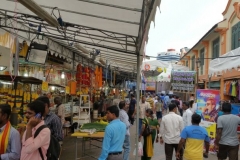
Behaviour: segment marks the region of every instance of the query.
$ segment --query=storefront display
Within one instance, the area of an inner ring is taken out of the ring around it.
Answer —
[[[236,98],[240,99],[240,80],[232,80],[228,81],[225,81],[224,86],[224,95],[230,95],[228,96],[238,97]]]

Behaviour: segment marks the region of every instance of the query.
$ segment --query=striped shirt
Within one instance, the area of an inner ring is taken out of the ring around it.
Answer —
[[[130,133],[129,129],[131,125],[129,121],[129,119],[128,115],[125,110],[121,109],[119,113],[119,118],[124,124],[125,122],[126,128],[126,135],[130,135]]]
[[[61,120],[56,114],[50,111],[46,116],[44,119],[45,124],[48,126],[51,131],[51,134],[59,141],[63,141],[62,125]]]

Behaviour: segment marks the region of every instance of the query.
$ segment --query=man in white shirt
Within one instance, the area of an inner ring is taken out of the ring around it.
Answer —
[[[142,125],[142,121],[145,117],[145,111],[150,108],[151,108],[150,103],[148,102],[146,102],[146,97],[144,96],[142,96],[142,99],[139,103],[139,135],[141,133]],[[137,109],[135,109],[135,111],[133,115],[135,115]]]
[[[125,101],[121,101],[119,104],[120,111],[119,114],[119,118],[124,124],[125,122],[126,128],[126,133],[124,142],[123,146],[124,152],[123,156],[123,160],[129,160],[130,146],[130,133],[129,129],[131,125],[129,121],[129,119],[128,115],[126,111],[128,110],[128,106]]]
[[[165,141],[165,150],[166,160],[172,160],[173,153],[173,149],[175,149],[175,153],[177,151],[178,145],[181,138],[180,135],[183,129],[183,121],[182,117],[176,114],[177,112],[177,108],[176,104],[172,103],[170,103],[168,109],[169,107],[169,114],[168,114],[162,118],[161,124],[160,127],[160,142],[162,145]],[[180,159],[178,160],[182,160],[183,152],[181,149],[180,154]]]
[[[192,119],[192,116],[193,114],[189,107],[189,103],[187,102],[183,102],[182,109],[184,110],[183,117],[184,127],[192,125],[192,121],[191,123]]]
[[[115,95],[113,102],[113,105],[115,105],[119,107],[119,104],[121,100],[119,95]]]

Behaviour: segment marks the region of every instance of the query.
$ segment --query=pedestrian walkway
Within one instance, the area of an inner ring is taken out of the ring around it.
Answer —
[[[63,148],[60,160],[75,160],[75,138],[69,136],[64,139],[64,140]],[[155,142],[154,147],[154,157],[152,157],[152,160],[165,160],[164,147],[164,145],[159,144],[161,143],[156,144]],[[135,156],[133,156],[133,152],[135,145],[135,141],[136,133],[135,135],[136,127],[137,126],[133,125],[130,130],[131,136],[131,147],[130,156],[130,160],[135,160]],[[93,156],[97,157],[100,155],[101,151],[101,149],[100,148],[96,148],[89,151],[87,153],[92,155]],[[81,146],[81,139],[78,139],[78,157],[80,157],[82,149]],[[209,155],[209,158],[205,160],[217,160],[217,157],[214,155]],[[77,158],[80,160],[94,160],[94,158],[89,157],[86,157],[82,158]],[[101,143],[99,142],[94,143],[101,146]],[[89,147],[89,143],[86,144],[87,148]],[[175,160],[175,157],[172,158]],[[137,159],[140,160],[140,158]],[[239,156],[240,158],[240,153]]]

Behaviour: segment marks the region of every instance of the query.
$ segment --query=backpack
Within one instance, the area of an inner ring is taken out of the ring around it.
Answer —
[[[158,101],[158,102],[155,103],[156,111],[158,112],[162,111],[163,104],[162,103]]]
[[[146,121],[147,122],[145,126],[145,128],[142,134],[142,136],[147,137],[145,136],[149,136],[152,132],[151,128],[150,128],[147,118]]]
[[[49,148],[48,148],[46,156],[47,156],[47,160],[58,160],[60,155],[60,145],[57,139],[52,135],[51,134],[50,141]],[[49,128],[45,125],[43,125],[39,127],[36,131],[34,135],[34,138],[38,136],[38,135],[41,131],[42,129],[47,128]],[[42,159],[43,160],[44,160],[44,158],[41,148],[38,148],[40,155]]]

